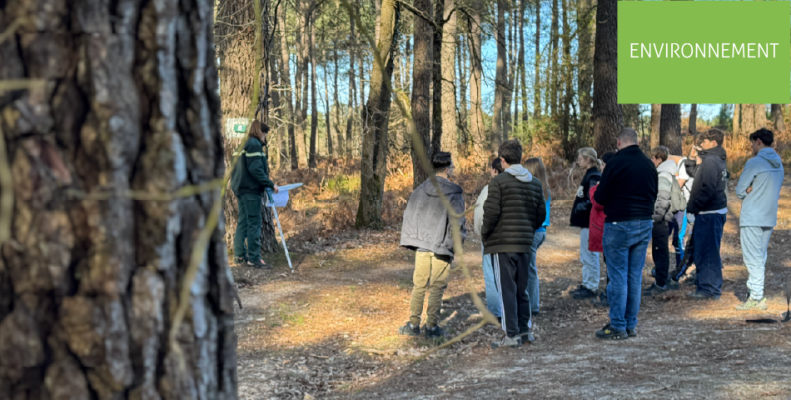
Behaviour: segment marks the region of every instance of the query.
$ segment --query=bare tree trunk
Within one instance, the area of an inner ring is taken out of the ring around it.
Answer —
[[[786,127],[784,119],[783,108],[783,104],[771,104],[771,112],[774,126],[775,134],[781,135],[786,133]]]
[[[444,11],[444,17],[447,21],[443,27],[441,55],[442,67],[440,72],[441,78],[442,102],[441,101],[442,131],[441,148],[446,151],[455,151],[458,147],[457,104],[455,84],[456,80],[456,55],[457,47],[456,38],[458,10],[454,10],[456,6],[455,0],[444,0],[445,4]]]
[[[753,104],[741,104],[741,126],[740,133],[746,134],[750,134],[756,130],[755,113],[755,109]]]
[[[651,121],[650,144],[652,150],[660,145],[660,125],[662,108],[662,104],[651,104]]]
[[[577,24],[579,48],[578,53],[578,93],[580,113],[579,118],[579,133],[581,138],[585,141],[589,140],[592,130],[592,102],[591,91],[593,83],[593,67],[592,63],[593,59],[592,32],[591,27],[592,7],[591,0],[578,0]]]
[[[431,144],[432,154],[442,150],[443,135],[442,100],[442,96],[443,92],[442,87],[442,49],[444,33],[443,34],[444,8],[444,0],[434,0],[434,21],[437,27],[433,29],[433,37],[432,50],[433,54],[432,73],[432,83],[431,87],[432,103],[431,111],[432,117],[432,137]]]
[[[430,102],[430,91],[432,80],[433,56],[433,29],[430,23],[423,18],[417,16],[413,19],[414,33],[413,86],[411,96],[411,106],[412,116],[417,131],[427,155],[430,157],[433,152],[431,148],[431,122],[429,106]],[[428,176],[428,171],[424,171],[423,167],[418,158],[417,148],[413,143],[411,152],[413,169],[413,187],[420,185]],[[428,19],[432,19],[433,12],[430,0],[415,0],[414,7]]]
[[[485,140],[485,128],[482,109],[482,59],[481,26],[482,20],[480,3],[474,2],[470,9],[470,51],[471,67],[470,90],[471,116],[471,134],[474,145],[474,153],[476,157],[480,158],[484,156],[483,152]]]
[[[504,67],[503,83],[505,84],[503,91],[502,130],[501,141],[507,141],[511,132],[511,122],[512,114],[511,110],[512,92],[514,80],[512,76],[515,70],[513,66],[514,59],[513,55],[514,51],[513,30],[506,26],[508,37],[505,44],[506,48],[506,61]],[[511,2],[508,2],[507,6],[510,19],[513,20],[513,8]],[[510,24],[513,26],[516,24]]]
[[[317,76],[316,67],[316,61],[314,55],[315,35],[315,31],[312,23],[309,23],[310,36],[309,37],[309,59],[311,66],[311,80],[310,84],[311,98],[311,123],[310,144],[309,167],[312,168],[317,168],[317,156],[318,130],[317,88],[316,85]]]
[[[292,169],[303,168],[307,165],[307,157],[305,149],[305,110],[307,103],[307,83],[302,81],[306,78],[307,62],[307,38],[309,37],[308,26],[308,18],[304,4],[306,0],[297,0],[297,12],[299,17],[300,25],[297,29],[296,39],[297,47],[297,68],[295,76],[295,126],[295,142],[294,146],[296,151],[297,168],[294,168],[294,163],[292,160]]]
[[[600,155],[607,152],[616,150],[616,138],[623,126],[622,113],[617,101],[617,0],[599,0],[597,8],[594,65],[594,102],[593,109],[595,148]]]
[[[360,200],[355,224],[357,228],[366,228],[379,229],[383,228],[382,213],[382,203],[384,195],[384,187],[387,171],[388,137],[387,139],[389,115],[391,104],[390,82],[394,66],[393,53],[397,45],[398,17],[395,0],[383,0],[381,6],[380,33],[376,51],[384,65],[380,67],[375,60],[370,81],[369,100],[365,114],[368,119],[364,125],[367,129],[363,131],[362,144],[362,158]]]
[[[346,155],[347,159],[351,160],[353,156],[353,125],[355,109],[354,105],[356,88],[355,85],[356,81],[355,76],[355,50],[356,44],[355,23],[354,19],[350,15],[350,31],[348,48],[349,50],[349,68],[348,73],[349,77],[348,100],[348,112],[346,128]]]
[[[335,109],[335,122],[334,126],[337,138],[337,152],[339,157],[341,158],[345,155],[344,139],[343,134],[340,129],[341,121],[341,108],[338,93],[338,89],[339,85],[338,80],[339,73],[338,60],[338,43],[336,39],[334,43],[333,52],[334,73],[333,80],[333,98]]]
[[[559,48],[559,9],[558,0],[552,0],[552,15],[550,36],[551,44],[551,49],[550,84],[548,88],[550,96],[550,105],[551,109],[550,113],[554,118],[559,112],[559,98],[558,94],[559,90],[559,62],[558,58]]]
[[[660,144],[667,147],[672,155],[682,155],[681,125],[681,113],[680,104],[662,104],[660,123]]]
[[[768,127],[765,104],[754,104],[754,116],[755,122],[754,131],[759,129]]]
[[[689,119],[689,126],[688,130],[691,135],[697,135],[697,129],[696,125],[697,119],[697,104],[691,104]]]
[[[289,49],[287,40],[288,36],[284,28],[281,32],[281,57],[280,61],[281,69],[281,85],[284,90],[285,98],[284,119],[287,124],[287,128],[289,144],[289,154],[291,169],[294,170],[299,168],[295,128],[297,118],[292,100],[292,93],[296,93],[298,99],[298,85],[296,90],[291,86],[290,71]],[[287,13],[285,8],[287,3],[283,3],[284,11],[284,15]]]
[[[518,31],[519,37],[519,46],[517,66],[518,66],[520,78],[519,83],[521,91],[522,114],[521,112],[522,133],[526,130],[529,119],[528,102],[526,71],[524,55],[525,49],[524,29],[525,21],[525,17],[528,0],[520,0],[519,11],[519,27]]]
[[[236,350],[232,297],[235,286],[227,264],[223,219],[210,233],[207,245],[194,251],[202,260],[196,279],[188,283],[184,278],[197,235],[206,226],[212,210],[222,202],[219,188],[168,200],[134,200],[125,193],[169,194],[186,187],[209,184],[225,174],[221,114],[213,30],[213,3],[205,0],[166,0],[161,3],[129,3],[123,10],[108,2],[39,0],[24,6],[35,7],[35,18],[24,18],[16,31],[5,30],[20,13],[20,2],[0,3],[0,27],[11,36],[4,43],[0,79],[43,79],[48,84],[0,97],[2,156],[13,174],[11,229],[0,264],[0,399],[237,399]],[[174,314],[178,306],[187,306],[188,317],[180,321]],[[183,286],[191,288],[183,298],[179,294]],[[167,31],[170,35],[155,35],[155,30]],[[168,340],[175,327],[175,341]]]
[[[464,71],[466,56],[463,35],[458,35],[459,50],[457,53],[457,59],[459,94],[460,104],[459,102],[458,126],[460,133],[463,152],[469,155],[470,147],[470,140],[469,135],[470,129],[468,123],[468,110],[467,95],[466,91],[467,87]]]
[[[277,90],[271,90],[271,94],[273,107],[277,110],[276,114],[278,118],[277,135],[276,139],[279,143],[278,148],[277,169],[282,168],[288,161],[288,149],[286,128],[287,122],[285,106],[281,101],[281,97],[280,88],[284,87],[282,76],[282,72],[277,69],[277,60],[279,55],[276,50],[275,54],[270,59],[270,68],[273,74],[272,79],[272,87],[277,86]]]
[[[574,146],[570,143],[571,111],[571,104],[574,93],[572,84],[573,78],[573,71],[571,63],[571,36],[569,20],[569,16],[570,0],[562,0],[562,8],[563,6],[562,16],[563,34],[562,38],[563,42],[563,78],[565,86],[562,107],[562,122],[561,127],[563,138],[565,158],[569,159],[575,157],[575,151]]]
[[[332,135],[331,124],[331,105],[329,99],[329,79],[328,74],[329,64],[329,59],[326,53],[326,42],[323,49],[324,69],[323,67],[324,75],[325,103],[325,125],[328,157],[331,159],[334,158],[334,152]],[[323,38],[321,42],[324,42]]]
[[[496,153],[502,141],[502,117],[504,102],[504,92],[506,85],[505,77],[507,60],[506,61],[505,34],[505,14],[506,0],[497,0],[497,8],[496,41],[497,55],[495,75],[495,81],[494,100],[492,112],[492,128],[490,142],[490,148],[492,153]]]
[[[541,5],[540,0],[535,0],[535,14],[536,18],[535,33],[535,56],[534,87],[534,117],[538,119],[541,115],[541,107],[540,78],[540,62],[541,58],[540,45],[540,35],[541,31],[540,27],[541,23]]]
[[[733,119],[733,135],[736,136],[740,134],[741,132],[741,119],[742,121],[741,112],[741,104],[734,104]]]

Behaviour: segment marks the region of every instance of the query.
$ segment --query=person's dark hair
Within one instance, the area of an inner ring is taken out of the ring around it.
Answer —
[[[699,143],[705,140],[716,141],[718,145],[722,146],[724,138],[724,131],[714,128],[700,134],[698,139]]]
[[[544,198],[546,200],[551,198],[551,192],[545,165],[540,157],[536,157],[525,160],[524,167],[530,171],[541,182]]]
[[[615,156],[616,153],[614,152],[606,152],[601,158],[602,162],[606,164],[607,163],[608,163],[610,159]]]
[[[617,139],[621,140],[622,142],[629,143],[637,144],[637,134],[635,130],[629,127],[625,127],[618,133]]]
[[[451,166],[452,162],[452,157],[451,153],[447,152],[438,152],[432,156],[432,166],[435,172],[438,172],[446,169]]]
[[[498,150],[498,156],[504,159],[504,161],[510,165],[520,164],[521,162],[523,148],[519,141],[514,139],[515,140],[508,140],[502,143]]]
[[[669,148],[665,146],[658,146],[651,151],[651,154],[653,158],[658,158],[663,162],[667,160],[670,154]]]
[[[504,170],[502,166],[502,162],[501,162],[500,158],[496,158],[492,160],[491,164],[491,168],[497,171],[498,174],[503,172]]]
[[[252,123],[250,129],[248,133],[248,137],[254,137],[266,145],[264,136],[271,130],[267,124],[263,123],[256,119]]]
[[[752,133],[749,137],[750,141],[755,141],[753,140],[759,139],[766,146],[771,146],[774,140],[773,136],[773,132],[765,128],[762,128]]]

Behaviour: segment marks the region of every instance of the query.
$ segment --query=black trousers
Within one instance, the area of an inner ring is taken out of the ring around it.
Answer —
[[[495,281],[501,302],[501,316],[503,329],[509,337],[516,336],[531,327],[531,313],[529,296],[527,292],[528,272],[531,254],[527,253],[499,253],[493,255]]]
[[[669,273],[669,254],[668,243],[669,227],[667,222],[663,221],[661,222],[654,222],[652,232],[652,256],[656,269],[656,284],[659,286],[666,286]]]

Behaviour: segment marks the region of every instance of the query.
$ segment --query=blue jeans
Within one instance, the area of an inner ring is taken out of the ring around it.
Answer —
[[[482,250],[482,262],[487,308],[495,317],[501,317],[500,304],[500,299],[495,281],[494,271],[492,263],[492,255],[483,255],[483,244],[481,244]]]
[[[608,222],[604,225],[603,244],[609,281],[607,288],[607,293],[610,306],[609,314],[611,327],[615,330],[622,331],[626,329],[634,329],[637,324],[637,317],[640,307],[642,276],[648,244],[651,238],[653,224],[652,220],[636,221]]]
[[[764,294],[765,266],[767,258],[767,250],[769,241],[773,231],[773,227],[740,226],[740,236],[744,262],[747,268],[749,275],[747,282],[747,286],[750,292],[750,297],[755,300],[763,300]]]
[[[697,271],[696,276],[696,281],[697,291],[710,296],[720,296],[723,281],[722,274],[722,262],[720,254],[720,248],[724,225],[726,220],[726,214],[698,214],[695,219],[695,226],[693,232],[694,252],[693,256]]]
[[[677,268],[684,256],[684,237],[686,233],[687,224],[686,217],[686,211],[680,211],[675,214],[673,218],[669,223],[669,236],[672,240],[672,242],[675,252],[675,256],[676,268]]]
[[[540,299],[539,280],[536,261],[537,251],[543,243],[546,237],[546,230],[535,231],[532,244],[532,249],[528,273],[528,277],[527,292],[529,296],[531,309],[531,313],[538,313],[540,310]]]
[[[238,221],[234,239],[234,257],[251,261],[260,259],[260,244],[262,229],[262,195],[245,194],[237,197],[238,211]]]

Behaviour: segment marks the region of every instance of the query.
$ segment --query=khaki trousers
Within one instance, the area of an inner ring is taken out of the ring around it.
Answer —
[[[410,319],[410,323],[415,326],[419,326],[420,324],[426,290],[429,292],[426,325],[428,327],[435,327],[439,321],[443,295],[446,288],[450,269],[451,258],[447,256],[436,255],[432,252],[427,252],[417,251],[415,259],[415,268],[413,278],[414,287],[412,292],[410,309],[411,313]]]

